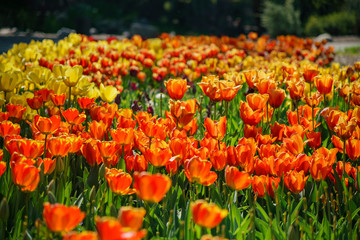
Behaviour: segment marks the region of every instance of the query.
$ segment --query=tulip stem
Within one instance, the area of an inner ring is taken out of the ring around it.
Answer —
[[[69,87],[69,91],[68,104],[69,108],[71,108],[71,87]]]
[[[48,134],[45,134],[44,146],[43,159],[44,159],[46,155],[46,151],[47,141]]]
[[[297,115],[298,124],[300,124],[300,120],[299,111],[299,105],[300,104],[296,103]]]
[[[314,106],[312,106],[312,113],[313,127],[313,131],[315,131],[315,125],[314,112]]]

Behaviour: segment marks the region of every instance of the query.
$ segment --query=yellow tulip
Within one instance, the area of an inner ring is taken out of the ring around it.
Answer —
[[[83,71],[83,67],[79,65],[77,65],[75,66],[70,68],[65,71],[65,75],[64,82],[68,87],[72,87],[76,86],[76,85],[79,81],[82,75]]]
[[[115,87],[111,86],[107,86],[105,87],[102,83],[100,86],[100,96],[102,100],[108,102],[108,103],[113,102],[119,92],[118,91]]]
[[[0,91],[8,92],[12,92],[23,80],[22,77],[22,73],[18,71],[14,71],[16,72],[8,72],[0,73]]]
[[[75,95],[85,95],[85,94],[92,85],[90,82],[89,77],[90,76],[82,76],[79,81],[77,85],[73,88],[72,89],[72,94]]]
[[[29,71],[27,75],[28,80],[32,82],[36,85],[37,88],[43,88],[44,86],[47,82],[48,81],[53,78],[53,75],[50,69],[38,66],[34,67],[32,67]]]
[[[93,87],[88,88],[88,89],[85,95],[86,96],[90,98],[94,98],[96,99],[100,96],[100,92],[98,88],[93,86]]]
[[[45,84],[46,88],[50,90],[53,90],[55,94],[69,93],[68,92],[68,88],[62,80],[62,78],[58,78],[56,79],[52,79]]]

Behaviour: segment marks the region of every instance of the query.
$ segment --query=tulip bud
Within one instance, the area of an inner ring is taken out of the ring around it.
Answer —
[[[99,175],[102,180],[105,176],[105,166],[106,165],[102,164],[99,169]]]
[[[6,222],[9,216],[9,206],[7,201],[4,197],[0,204],[0,219],[3,221],[1,222]]]
[[[93,186],[90,192],[89,197],[90,202],[92,202],[96,200],[96,190],[95,186]]]
[[[64,165],[63,161],[61,157],[58,157],[56,161],[56,170],[59,174],[60,173],[64,171]]]
[[[48,185],[47,188],[47,192],[51,192],[55,190],[55,183],[54,179],[52,180],[51,181]]]
[[[50,190],[48,193],[48,199],[51,204],[55,204],[57,201],[55,196]]]

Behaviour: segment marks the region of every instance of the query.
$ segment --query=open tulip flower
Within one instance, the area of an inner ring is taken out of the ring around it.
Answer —
[[[169,95],[173,100],[181,100],[185,94],[188,88],[189,89],[191,87],[187,85],[187,83],[186,79],[176,78],[178,79],[170,79],[166,81],[164,81],[164,84]]]
[[[48,228],[53,232],[68,232],[75,228],[85,217],[85,213],[81,212],[79,208],[75,206],[67,207],[61,204],[56,204],[44,203],[43,217]]]
[[[158,174],[156,174],[152,175],[146,172],[141,172],[143,173],[135,173],[134,176],[134,187],[139,198],[145,201],[157,203],[161,201],[165,195],[169,190],[171,186],[171,181],[169,177],[164,175]]]
[[[212,203],[210,203],[210,204],[203,200],[197,200],[191,204],[191,207],[193,219],[196,224],[202,227],[209,228],[213,228],[220,224],[223,219],[228,215],[228,211],[226,210],[220,209],[216,204]]]

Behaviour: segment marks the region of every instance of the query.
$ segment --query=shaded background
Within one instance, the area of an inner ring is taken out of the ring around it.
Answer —
[[[251,31],[270,34],[274,36],[281,34],[296,34],[302,36],[315,36],[325,32],[336,35],[360,34],[360,0],[213,0],[102,0],[91,0],[87,1],[77,0],[57,0],[53,1],[39,0],[16,0],[14,1],[4,1],[0,9],[0,27],[15,27],[20,31],[37,31],[49,33],[55,33],[65,27],[74,30],[79,33],[90,34],[98,33],[131,35],[140,33],[145,37],[153,37],[162,32],[173,32],[177,34],[194,35],[200,34],[237,36],[241,33],[247,33]]]

